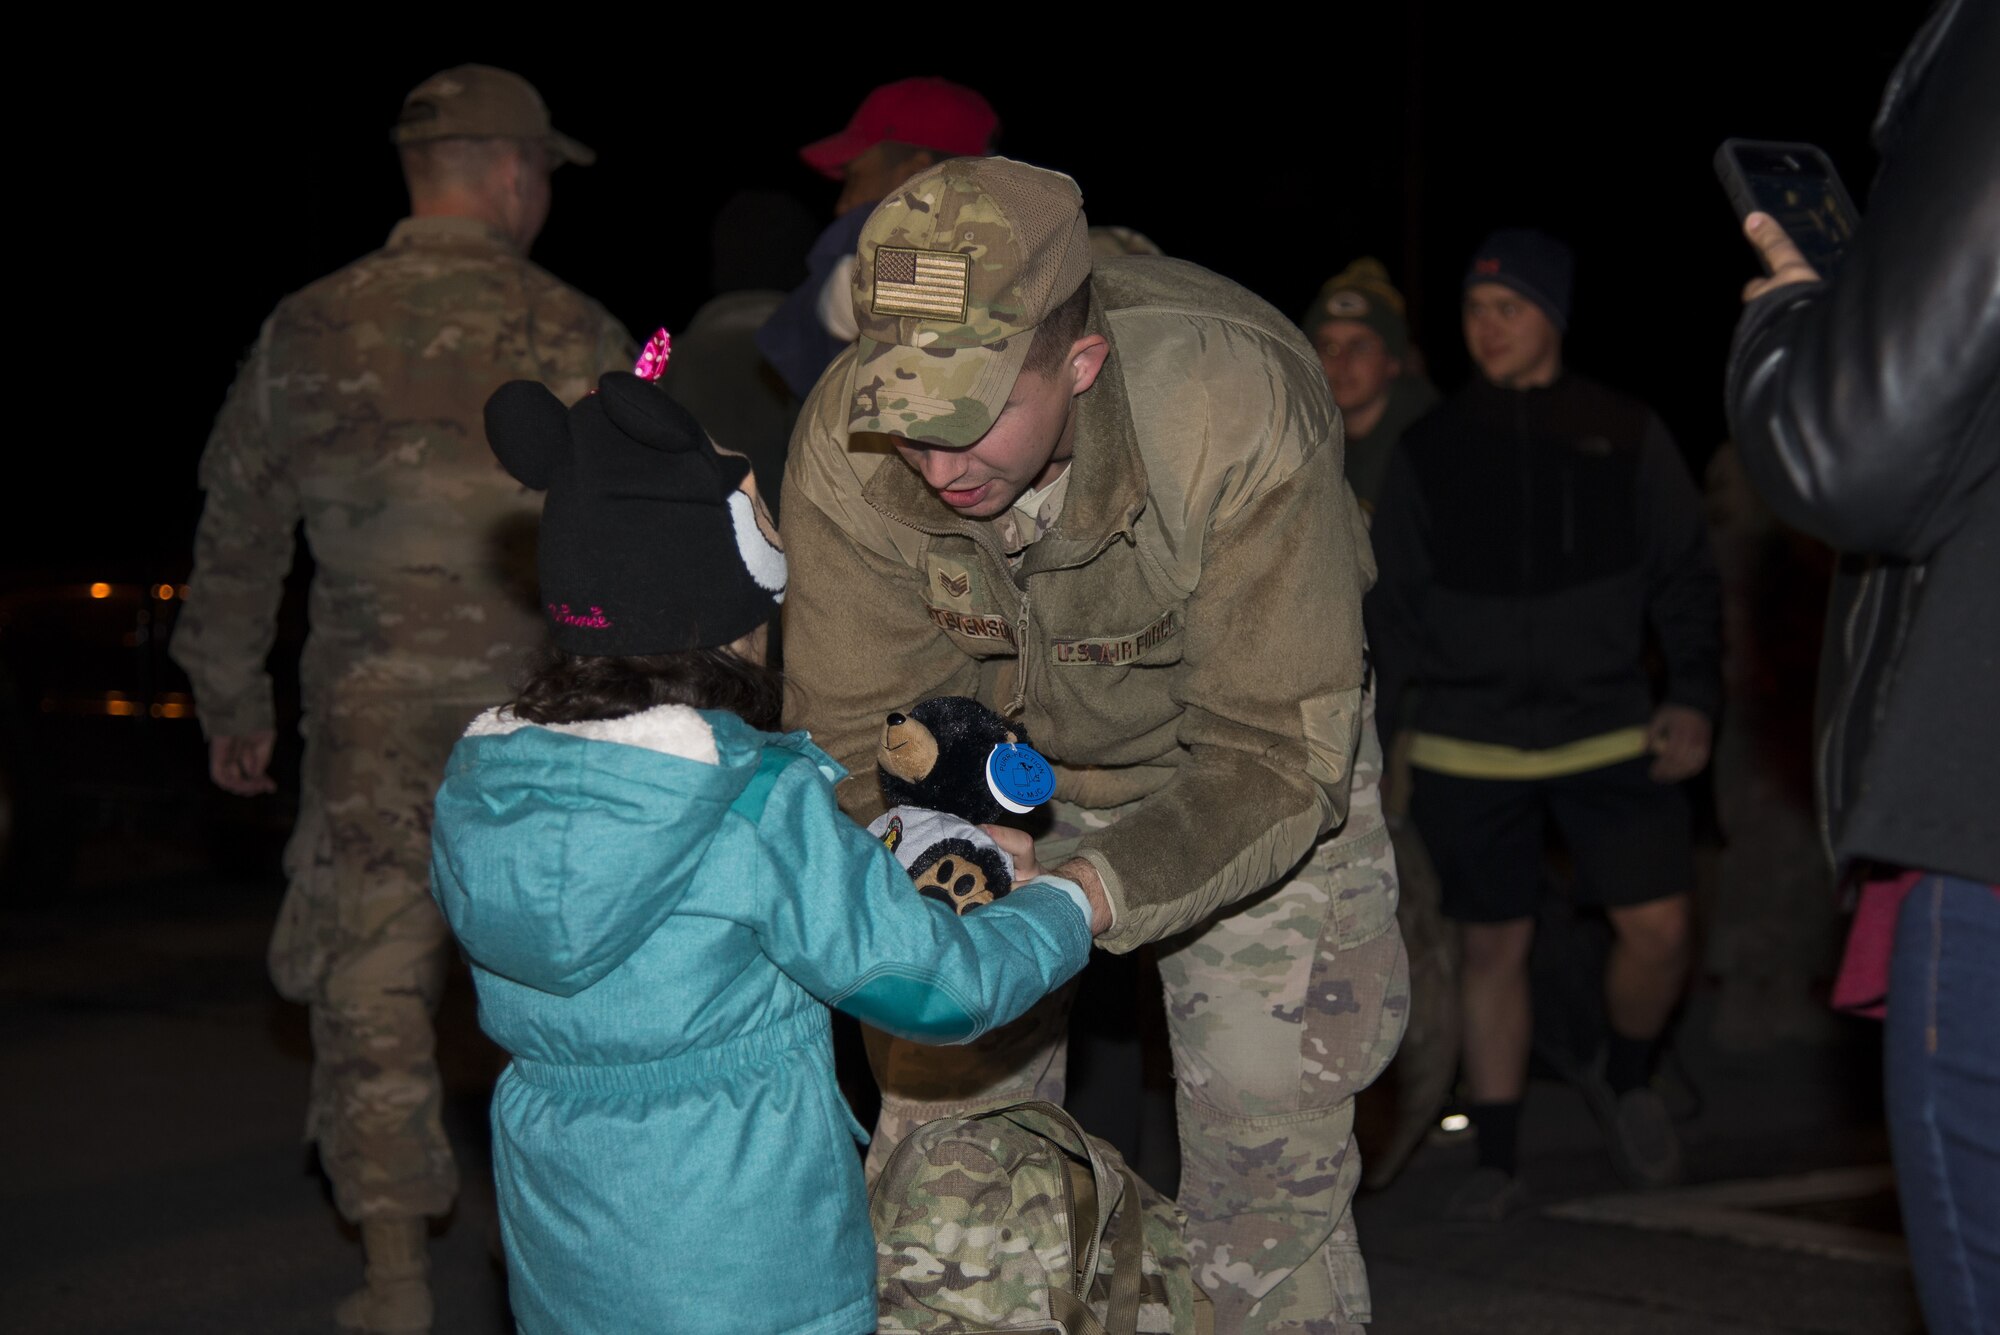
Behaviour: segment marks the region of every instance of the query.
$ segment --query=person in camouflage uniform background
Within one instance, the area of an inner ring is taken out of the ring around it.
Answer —
[[[1292,324],[1242,289],[1190,264],[1140,254],[1094,261],[1076,185],[1060,175],[992,158],[957,160],[916,177],[876,210],[863,232],[853,301],[863,337],[822,376],[792,441],[783,525],[795,579],[786,606],[792,718],[856,774],[839,792],[848,813],[866,821],[881,809],[872,760],[885,712],[936,694],[973,694],[1024,724],[1056,769],[1055,827],[1035,855],[1092,895],[1099,944],[1116,953],[1157,941],[1176,1071],[1190,1256],[1223,1331],[1337,1333],[1370,1320],[1368,1288],[1350,1205],[1361,1170],[1352,1135],[1354,1098],[1385,1066],[1404,1028],[1409,995],[1358,610],[1373,568],[1359,511],[1341,475],[1341,425],[1317,363]],[[1067,991],[1006,1029],[950,1052],[869,1035],[883,1101],[871,1171],[915,1124],[1003,1099],[1063,1097]],[[1038,369],[1033,348],[1051,328],[1054,369]]]
[[[567,402],[583,396],[600,372],[632,365],[631,336],[600,306],[525,259],[548,213],[550,172],[563,162],[589,163],[590,151],[553,130],[536,90],[508,71],[470,65],[436,74],[411,93],[392,137],[401,148],[413,209],[381,249],[280,302],[236,377],[201,458],[205,498],[188,598],[171,650],[191,678],[217,784],[240,795],[269,791],[275,719],[266,658],[299,523],[316,565],[301,672],[306,746],[298,823],[285,853],[289,886],[270,946],[271,975],[283,996],[310,1006],[314,1061],[306,1137],[317,1144],[340,1213],[361,1226],[369,1280],[338,1312],[345,1329],[427,1331],[431,1320],[424,1221],[451,1208],[458,1178],[442,1125],[432,1021],[447,971],[449,935],[427,889],[432,799],[452,744],[479,710],[508,698],[544,631],[535,604],[533,538],[541,501],[501,470],[484,439],[482,407],[499,384],[521,377],[543,381]]]

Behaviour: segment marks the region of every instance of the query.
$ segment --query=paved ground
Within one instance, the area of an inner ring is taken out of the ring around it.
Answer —
[[[357,1249],[337,1224],[298,1137],[308,1064],[303,1014],[272,996],[262,974],[262,943],[278,890],[269,830],[244,830],[245,847],[199,848],[156,835],[107,835],[80,848],[65,891],[9,886],[0,939],[0,1327],[43,1335],[90,1332],[322,1332],[333,1303],[357,1279]],[[1432,1143],[1391,1189],[1363,1200],[1361,1219],[1383,1334],[1753,1332],[1895,1335],[1919,1329],[1902,1267],[1713,1237],[1533,1214],[1494,1231],[1457,1231],[1433,1223],[1436,1206],[1471,1157],[1466,1143]],[[1697,997],[1684,1044],[1703,1107],[1687,1126],[1691,1168],[1701,1182],[1780,1178],[1817,1169],[1878,1165],[1886,1158],[1872,1086],[1873,1036],[1864,1026],[1836,1027],[1834,1043],[1725,1060],[1703,1043],[1703,1001]],[[1558,1083],[1536,1083],[1524,1146],[1532,1180],[1544,1204],[1590,1202],[1619,1190],[1581,1100]],[[474,1189],[435,1245],[443,1335],[507,1331],[503,1278],[490,1259],[491,1199]],[[452,1127],[473,1183],[485,1169],[483,1091],[498,1063],[473,1026],[468,986],[457,987],[444,1017]],[[1881,1244],[1886,1210],[1878,1200],[1784,1207],[1813,1225],[1859,1231]]]

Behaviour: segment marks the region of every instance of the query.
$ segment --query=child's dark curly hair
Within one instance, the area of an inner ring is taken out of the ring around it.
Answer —
[[[722,648],[705,648],[665,654],[626,656],[581,656],[552,648],[532,672],[511,706],[516,717],[541,724],[568,723],[624,717],[665,703],[732,712],[755,728],[770,731],[779,728],[783,702],[783,674]]]

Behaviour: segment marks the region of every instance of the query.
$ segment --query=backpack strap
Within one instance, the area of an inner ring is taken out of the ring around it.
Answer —
[[[1051,1285],[1046,1292],[1051,1316],[1062,1324],[1067,1335],[1110,1335],[1106,1328],[1095,1316],[1083,1301],[1065,1289]]]
[[[1112,1240],[1113,1268],[1107,1299],[1106,1320],[1100,1323],[1081,1297],[1054,1284],[1046,1291],[1051,1315],[1062,1322],[1069,1335],[1137,1335],[1142,1283],[1144,1217],[1141,1210],[1138,1182],[1129,1167],[1121,1168],[1125,1193],[1121,1201],[1126,1208],[1116,1238]]]
[[[780,773],[793,763],[810,763],[807,757],[781,747],[765,746],[761,752],[757,768],[743,790],[731,804],[730,808],[754,824],[760,822],[766,805]]]
[[[1123,1180],[1122,1213],[1117,1236],[1112,1242],[1113,1270],[1107,1298],[1107,1331],[1114,1335],[1137,1335],[1139,1306],[1141,1301],[1144,1218],[1138,1181],[1130,1167],[1120,1164],[1120,1172]]]
[[[1215,1317],[1213,1303],[1204,1289],[1190,1277],[1192,1292],[1195,1335],[1215,1335]]]
[[[1048,1292],[1051,1315],[1063,1321],[1072,1335],[1136,1335],[1142,1292],[1142,1261],[1144,1245],[1144,1217],[1138,1181],[1129,1166],[1120,1165],[1123,1213],[1115,1237],[1108,1239],[1113,1253],[1105,1322],[1099,1322],[1080,1296],[1052,1285]],[[1049,1138],[1086,1165],[1081,1176],[1089,1179],[1090,1141],[1070,1113],[1049,1101],[1029,1099],[983,1109],[969,1115],[981,1117],[1005,1116],[1019,1112],[1039,1115],[1068,1136],[1054,1135]],[[1082,1191],[1074,1191],[1073,1236],[1094,1236],[1102,1207],[1096,1196],[1093,1179],[1088,1199]],[[1077,1276],[1080,1285],[1087,1277]]]

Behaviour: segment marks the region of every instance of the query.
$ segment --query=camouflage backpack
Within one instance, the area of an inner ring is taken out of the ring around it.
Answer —
[[[1048,1335],[1213,1335],[1210,1299],[1195,1283],[1182,1233],[1186,1218],[1178,1207],[1138,1180],[1112,1147],[1086,1134],[1064,1110],[1045,1101],[1023,1101],[929,1122],[911,1133],[893,1152],[870,1192],[870,1215],[877,1242],[880,1335],[973,1335],[984,1332],[1039,1332]]]

